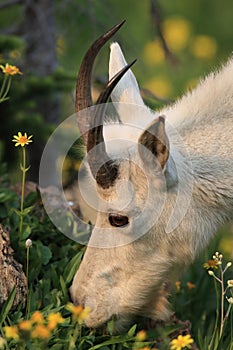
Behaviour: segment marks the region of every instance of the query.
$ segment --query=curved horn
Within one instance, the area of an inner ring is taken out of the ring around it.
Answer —
[[[107,154],[104,141],[103,134],[103,119],[105,112],[106,108],[106,104],[113,90],[117,84],[124,75],[136,61],[135,59],[134,61],[126,66],[111,79],[108,83],[105,88],[100,95],[98,99],[94,117],[91,121],[90,129],[88,133],[88,137],[87,148],[89,165],[93,175],[97,182],[102,188],[106,188],[110,187],[118,176],[118,166],[111,160]]]
[[[77,80],[76,93],[76,112],[78,112],[89,107],[93,105],[91,94],[91,75],[94,62],[97,55],[100,50],[104,45],[120,28],[124,24],[125,20],[115,26],[106,33],[97,39],[92,45],[87,52],[82,62],[79,72]],[[87,130],[89,129],[90,117],[88,113],[86,114],[83,113],[78,119],[78,123],[81,134],[83,138],[84,144],[87,145]]]

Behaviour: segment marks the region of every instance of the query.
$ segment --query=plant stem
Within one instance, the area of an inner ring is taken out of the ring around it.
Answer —
[[[232,305],[230,304],[229,303],[227,311],[224,318],[223,323],[225,323],[225,322],[228,318],[231,308]]]
[[[5,90],[5,92],[3,96],[3,100],[4,99],[6,98],[8,93],[10,89],[11,83],[11,78],[9,75],[8,79],[7,86]]]
[[[81,327],[77,321],[75,327],[71,340],[70,338],[69,346],[68,350],[76,349],[75,348],[75,344],[79,334],[80,334]]]
[[[221,316],[220,329],[219,338],[221,339],[222,334],[223,330],[224,322],[224,297],[225,293],[224,288],[224,273],[222,269],[222,265],[220,268],[221,274],[221,279],[220,277],[221,281],[221,314],[220,318]]]
[[[8,76],[6,75],[4,75],[4,77],[0,92],[0,101],[2,98],[5,87]]]
[[[26,271],[27,285],[27,290],[28,288],[28,282],[29,268],[29,252],[30,248],[28,247],[27,246],[27,251],[26,266]]]
[[[30,247],[27,247],[26,263],[26,277],[27,289],[27,293],[26,308],[26,317],[28,317],[29,309],[29,285],[28,281],[29,275],[29,253]]]
[[[22,175],[22,190],[21,195],[20,212],[21,214],[20,217],[19,235],[20,241],[22,237],[23,219],[24,201],[25,185],[26,171],[26,151],[25,147],[22,147],[23,160],[22,163],[21,167]]]
[[[218,287],[216,281],[216,277],[214,280],[215,291],[216,293],[216,304],[217,302],[216,309],[216,315],[215,324],[212,337],[210,342],[208,346],[208,350],[211,350],[212,348],[213,343],[216,337],[217,332],[218,328],[219,316],[219,296]]]
[[[4,78],[0,93],[0,103],[5,101],[7,98],[8,100],[7,95],[10,89],[11,83],[11,76],[5,75]],[[7,87],[6,85],[7,82]]]

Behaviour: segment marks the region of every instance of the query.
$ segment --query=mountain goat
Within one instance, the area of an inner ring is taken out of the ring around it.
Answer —
[[[85,184],[89,196],[96,196],[97,210],[95,225],[82,262],[74,278],[70,291],[74,303],[90,307],[91,311],[85,322],[88,327],[98,327],[114,317],[116,330],[126,325],[137,315],[145,316],[155,319],[166,320],[171,313],[167,299],[167,286],[174,281],[177,272],[190,263],[209,241],[220,225],[233,219],[233,62],[232,58],[219,72],[212,73],[201,82],[194,91],[189,92],[175,103],[158,112],[153,112],[144,105],[136,80],[117,43],[111,45],[109,69],[110,80],[94,107],[91,96],[91,74],[94,60],[99,50],[121,26],[122,22],[95,41],[83,60],[78,77],[76,95],[76,108],[79,128],[87,149],[86,165],[88,173]],[[107,102],[111,94],[112,102],[110,112]],[[110,117],[114,112],[117,117]]]

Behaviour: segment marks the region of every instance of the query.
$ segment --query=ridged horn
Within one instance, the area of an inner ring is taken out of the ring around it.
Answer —
[[[88,160],[92,173],[98,184],[103,188],[107,188],[111,186],[114,182],[118,175],[118,166],[111,160],[107,154],[104,141],[103,134],[103,120],[105,113],[106,108],[106,104],[113,90],[117,84],[124,75],[136,61],[136,60],[126,66],[111,79],[105,87],[98,99],[96,105],[95,114],[94,118],[90,121],[90,129],[88,133],[88,140],[87,144]]]
[[[93,105],[91,94],[91,78],[94,61],[97,55],[100,50],[104,45],[120,28],[125,22],[125,20],[116,25],[103,35],[98,38],[92,45],[87,52],[81,64],[77,80],[76,93],[76,111],[77,113],[82,110],[87,108]],[[89,113],[81,113],[78,119],[78,125],[85,145],[87,146],[87,138],[88,140],[87,132],[89,128],[90,124],[90,119],[91,117]]]
[[[96,103],[95,109],[85,111],[78,114],[78,124],[85,146],[86,144],[89,165],[92,173],[98,184],[103,188],[108,188],[113,184],[118,175],[118,167],[116,163],[108,157],[106,150],[103,135],[103,121],[106,108],[105,104],[108,100],[114,88],[123,76],[136,61],[135,59],[132,63],[126,66],[110,80],[99,97]],[[124,24],[125,20],[115,26],[95,41],[87,52],[82,62],[78,75],[76,91],[76,113],[93,105],[91,93],[91,78],[94,61],[99,51],[104,45],[120,28]]]

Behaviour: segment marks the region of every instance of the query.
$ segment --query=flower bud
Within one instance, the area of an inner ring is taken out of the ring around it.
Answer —
[[[233,297],[229,297],[231,298],[227,298],[227,301],[230,303],[228,304],[233,304]]]
[[[227,284],[229,288],[233,287],[233,280],[229,280],[228,279]]]
[[[143,330],[142,330],[138,332],[136,336],[136,341],[141,341],[141,342],[145,340],[147,335],[145,331]]]
[[[32,245],[32,240],[31,239],[27,239],[25,243],[26,248],[30,248]]]

